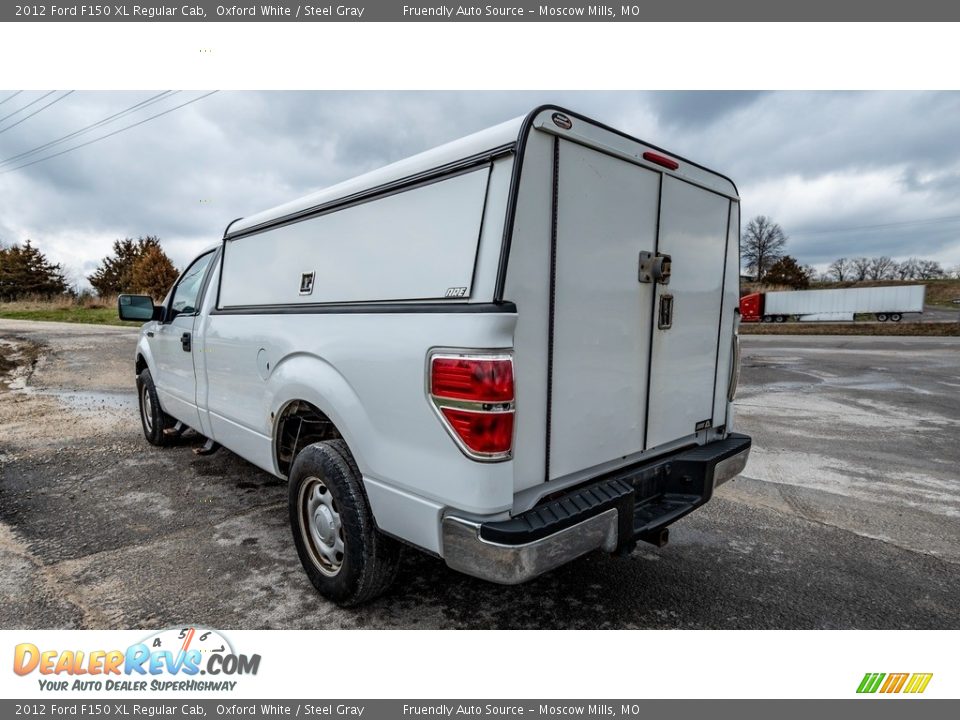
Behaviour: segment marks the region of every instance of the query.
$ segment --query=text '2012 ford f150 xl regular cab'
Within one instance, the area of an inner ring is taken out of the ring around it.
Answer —
[[[401,541],[443,558],[454,569],[498,583],[520,583],[591,551],[629,552],[638,540],[663,545],[669,525],[709,500],[715,488],[744,469],[751,439],[732,431],[731,404],[738,376],[739,202],[735,185],[725,177],[569,111],[542,106],[529,114],[229,225],[221,243],[193,260],[159,307],[147,296],[120,296],[120,316],[145,321],[135,356],[141,418],[147,441],[162,446],[186,426],[289,483],[289,513],[295,544],[307,576],[324,596],[347,606],[381,594],[395,576]]]

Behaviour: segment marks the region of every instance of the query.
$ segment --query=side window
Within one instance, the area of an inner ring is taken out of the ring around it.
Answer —
[[[197,259],[184,274],[175,289],[171,306],[171,318],[181,314],[191,314],[197,312],[198,308],[200,291],[206,270],[214,254],[210,252]]]

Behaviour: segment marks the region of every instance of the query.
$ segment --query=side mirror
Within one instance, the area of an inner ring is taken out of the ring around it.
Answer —
[[[163,307],[154,305],[152,297],[143,295],[137,295],[121,294],[118,298],[118,313],[121,320],[146,322],[146,321],[162,319],[163,311]]]

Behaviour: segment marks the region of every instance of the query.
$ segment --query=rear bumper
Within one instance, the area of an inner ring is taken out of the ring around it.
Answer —
[[[519,584],[599,548],[612,552],[630,552],[639,539],[659,545],[666,543],[668,526],[709,500],[715,488],[739,474],[746,465],[751,443],[748,436],[732,433],[727,438],[685,450],[667,457],[625,468],[562,494],[508,520],[481,522],[451,515],[445,517],[442,524],[444,558],[450,568],[490,581],[503,584]]]

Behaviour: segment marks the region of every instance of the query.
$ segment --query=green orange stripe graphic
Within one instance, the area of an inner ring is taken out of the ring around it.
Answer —
[[[868,673],[864,675],[857,689],[856,693],[867,694],[879,692],[884,694],[907,693],[916,694],[923,693],[933,676],[932,673]]]

